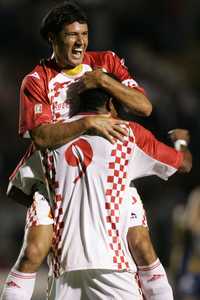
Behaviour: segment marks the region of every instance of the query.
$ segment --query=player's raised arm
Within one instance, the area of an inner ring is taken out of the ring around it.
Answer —
[[[142,92],[135,88],[132,88],[121,83],[110,76],[109,77],[106,73],[99,69],[89,72],[85,73],[82,79],[84,85],[86,89],[99,87],[104,89],[115,98],[119,100],[121,104],[127,107],[129,111],[137,115],[145,116],[149,116],[152,111],[152,105],[146,96]]]
[[[147,176],[156,175],[162,179],[166,180],[176,172],[182,172],[186,173],[190,172],[192,165],[192,156],[187,146],[189,139],[189,134],[187,130],[179,129],[173,131],[173,138],[171,138],[173,142],[180,141],[181,140],[184,145],[184,149],[176,149],[161,142],[148,130],[139,124],[138,123],[130,122],[130,125],[134,133],[135,139],[135,145],[134,154],[132,158],[135,167],[134,170],[130,169],[130,176],[134,179],[143,177]]]

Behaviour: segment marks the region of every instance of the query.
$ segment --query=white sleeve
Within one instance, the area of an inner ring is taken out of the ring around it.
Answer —
[[[131,180],[133,180],[139,178],[148,176],[155,175],[159,177],[164,180],[166,180],[177,171],[177,169],[156,159],[152,157],[146,153],[136,145],[135,146],[134,152],[129,165],[129,175]]]

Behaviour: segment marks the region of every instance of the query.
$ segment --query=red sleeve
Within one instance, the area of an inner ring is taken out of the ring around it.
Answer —
[[[159,161],[175,168],[178,169],[181,167],[183,160],[183,153],[179,151],[178,151],[171,147],[157,140],[153,134],[142,126],[137,123],[131,122],[129,124],[133,131],[135,136],[135,142],[141,150],[151,157]]]
[[[140,92],[145,93],[144,89],[140,86],[138,84],[135,80],[130,74],[127,67],[125,66],[124,59],[120,59],[114,52],[109,51],[107,52],[106,53],[106,59],[107,65],[110,69],[109,73],[110,72],[118,78],[122,83],[131,88],[137,89]]]
[[[48,98],[47,92],[45,91],[44,82],[36,72],[26,76],[22,83],[20,94],[20,108],[19,129],[19,133],[23,136],[27,136],[29,131],[30,130],[44,123],[50,123],[52,119],[51,108]]]
[[[145,93],[144,89],[138,85],[138,84],[130,74],[127,67],[126,67],[124,63],[124,59],[120,59],[114,52],[110,51],[102,51],[98,52],[86,52],[86,54],[84,58],[84,63],[88,64],[93,68],[99,68],[103,69],[107,72],[113,74],[119,81],[125,85],[130,87],[136,89],[142,93]]]

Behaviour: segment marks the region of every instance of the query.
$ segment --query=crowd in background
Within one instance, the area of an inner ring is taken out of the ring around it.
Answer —
[[[126,0],[122,1],[110,0],[78,0],[86,9],[89,19],[89,50],[112,50],[125,59],[125,63],[136,79],[144,88],[154,107],[153,115],[148,118],[135,118],[165,142],[168,142],[167,133],[172,128],[185,128],[189,129],[191,136],[190,148],[193,155],[193,171],[188,175],[178,175],[163,183],[159,179],[151,178],[142,179],[136,183],[142,196],[147,213],[153,240],[160,258],[166,267],[177,290],[177,294],[183,298],[182,286],[186,289],[185,293],[190,295],[191,280],[188,276],[187,261],[195,254],[195,274],[200,274],[200,227],[193,233],[188,234],[189,229],[186,220],[189,218],[186,213],[192,193],[196,192],[195,196],[200,202],[199,181],[200,153],[200,134],[200,86],[198,70],[200,63],[199,53],[200,49],[200,0],[157,0],[153,1],[143,0]],[[39,36],[39,27],[41,19],[51,5],[60,1],[40,0],[0,0],[0,34],[1,40],[0,57],[0,149],[0,273],[12,266],[18,252],[23,234],[25,208],[6,198],[4,192],[11,172],[23,154],[28,143],[18,137],[18,118],[19,88],[23,77],[42,58],[50,55],[48,47]],[[197,275],[197,287],[200,298],[200,279]],[[200,209],[197,210],[200,218]],[[134,117],[124,115],[129,118]]]

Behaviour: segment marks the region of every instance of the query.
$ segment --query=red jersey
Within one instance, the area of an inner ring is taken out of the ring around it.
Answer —
[[[54,59],[50,59],[36,66],[24,79],[21,87],[20,96],[20,118],[19,131],[22,136],[27,137],[30,130],[42,124],[55,122],[68,119],[78,111],[78,96],[76,92],[76,83],[83,74],[96,68],[100,68],[109,73],[111,73],[121,82],[125,85],[143,92],[143,90],[131,76],[125,66],[123,61],[114,53],[110,51],[105,51],[103,52],[86,52],[84,58],[83,63],[71,70],[60,69],[56,64]]]

